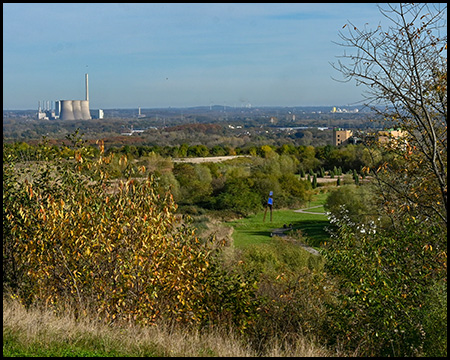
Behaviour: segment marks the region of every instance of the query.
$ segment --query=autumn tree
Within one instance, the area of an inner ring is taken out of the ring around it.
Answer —
[[[73,159],[55,159],[50,162],[16,164],[13,157],[5,154],[3,169],[3,292],[17,297],[26,305],[45,304],[57,311],[70,305],[78,316],[94,313],[109,324],[116,322],[137,322],[141,324],[153,324],[162,318],[175,323],[188,323],[200,326],[221,323],[234,324],[243,332],[251,320],[249,313],[255,314],[254,281],[250,282],[239,273],[221,267],[217,255],[221,245],[198,239],[195,230],[186,219],[182,220],[176,213],[177,206],[170,191],[161,192],[157,179],[153,176],[137,179],[124,172],[119,180],[111,180],[110,173],[115,154],[104,155],[104,144],[99,141],[100,157],[92,159],[80,136],[77,132],[72,138]],[[126,162],[126,155],[121,155],[119,162]],[[139,170],[142,174],[146,171],[143,165]]]
[[[212,178],[211,173],[208,167],[201,164],[179,163],[173,168],[173,173],[180,186],[180,195],[179,204],[193,204],[202,200],[211,194],[212,190],[211,182]]]
[[[345,53],[334,67],[344,76],[344,81],[356,80],[357,85],[365,85],[367,105],[382,115],[390,126],[400,128],[405,134],[400,142],[389,142],[387,149],[399,162],[385,163],[381,172],[374,169],[385,199],[391,199],[386,205],[391,209],[401,209],[406,210],[417,209],[416,214],[421,213],[427,216],[437,216],[442,223],[447,224],[447,66],[446,5],[416,4],[395,4],[380,8],[380,12],[391,25],[386,29],[379,26],[374,30],[366,27],[360,28],[350,22],[346,24],[339,34],[342,41],[341,45],[356,51]],[[399,177],[406,177],[407,181],[397,181]],[[394,163],[398,165],[394,172],[391,167]]]
[[[387,126],[402,131],[395,136],[388,136],[385,141],[369,144],[380,150],[377,156],[383,160],[365,168],[374,178],[374,199],[379,199],[379,213],[388,215],[391,221],[389,226],[375,222],[360,223],[332,215],[338,230],[326,251],[328,273],[339,277],[341,303],[335,308],[333,327],[343,339],[368,355],[408,356],[422,354],[433,356],[447,354],[447,344],[436,333],[446,333],[447,183],[447,66],[446,4],[387,4],[379,9],[387,24],[371,29],[368,24],[359,27],[350,22],[344,25],[339,34],[346,51],[333,66],[343,75],[343,81],[355,80],[357,85],[365,86],[365,103],[384,118]]]

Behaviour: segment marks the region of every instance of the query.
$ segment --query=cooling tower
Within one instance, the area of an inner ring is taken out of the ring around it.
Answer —
[[[89,107],[89,101],[85,100],[62,100],[58,103],[60,103],[60,120],[90,120],[91,118]]]
[[[74,119],[79,120],[83,118],[82,116],[81,105],[81,100],[72,100],[73,108]]]
[[[60,114],[59,118],[62,120],[90,120],[91,118],[89,107],[89,101],[88,78],[88,74],[85,74],[86,96],[86,100],[63,100],[59,101]]]
[[[60,117],[61,120],[75,120],[73,108],[72,100],[61,100],[60,103],[61,108]]]
[[[89,100],[82,100],[81,103],[81,107],[82,119],[85,120],[90,120],[91,118],[89,107]]]

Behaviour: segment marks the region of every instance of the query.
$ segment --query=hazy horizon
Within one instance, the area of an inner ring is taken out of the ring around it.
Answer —
[[[3,110],[37,110],[38,102],[85,98],[85,73],[89,73],[89,97],[91,109],[177,108],[215,105],[237,107],[253,107],[350,106],[362,101],[361,89],[353,83],[341,83],[331,79],[341,77],[331,66],[343,52],[343,48],[333,43],[339,41],[338,33],[348,21],[362,26],[366,23],[375,29],[382,17],[375,3],[260,3],[180,3],[140,3],[136,4],[102,3],[11,3],[3,4]]]

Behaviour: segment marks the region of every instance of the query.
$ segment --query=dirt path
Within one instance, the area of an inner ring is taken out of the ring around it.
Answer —
[[[173,162],[190,163],[195,163],[214,162],[219,162],[237,158],[242,157],[249,157],[246,155],[239,155],[231,156],[233,155],[229,156],[225,156],[205,157],[183,158],[175,158],[172,160]]]
[[[320,213],[308,211],[310,209],[318,208],[324,206],[322,205],[319,205],[315,206],[303,209],[294,210],[294,212],[301,213],[311,214],[318,215],[323,215],[327,216],[327,214],[325,213]]]

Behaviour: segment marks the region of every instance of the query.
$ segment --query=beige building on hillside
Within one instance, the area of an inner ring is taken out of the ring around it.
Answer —
[[[353,134],[352,130],[346,130],[338,128],[334,128],[333,131],[333,145],[336,146],[342,145],[348,143],[349,139]]]
[[[386,130],[378,131],[376,135],[376,140],[381,143],[387,143],[389,140],[394,139],[398,139],[405,136],[406,134],[402,130],[398,129],[394,130],[395,129],[390,129]]]

